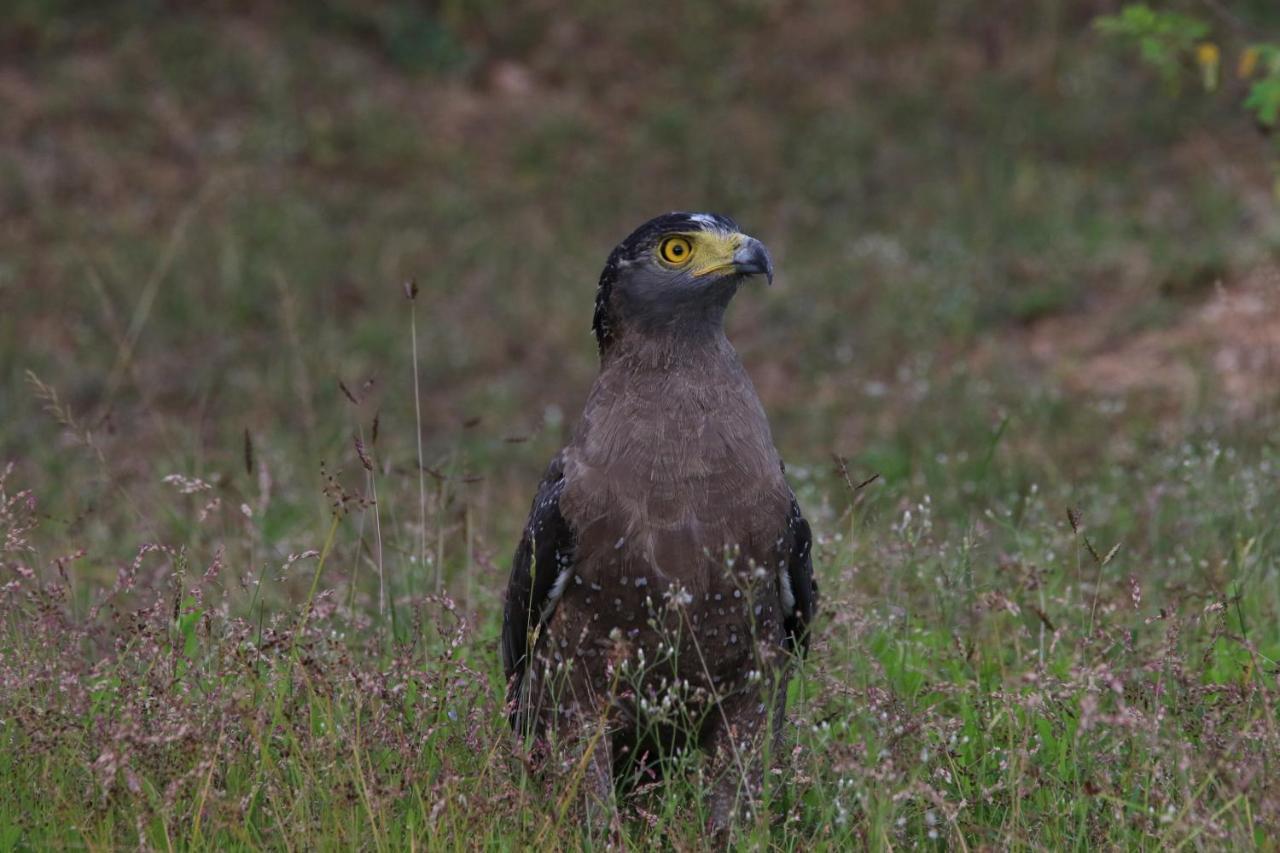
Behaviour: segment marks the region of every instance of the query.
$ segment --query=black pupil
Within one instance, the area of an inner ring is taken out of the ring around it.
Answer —
[[[671,246],[670,251],[673,256],[677,257],[681,256],[684,252],[684,246],[678,243],[676,243]]]

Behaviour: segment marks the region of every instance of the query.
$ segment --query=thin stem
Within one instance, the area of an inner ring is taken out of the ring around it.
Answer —
[[[417,441],[417,461],[419,485],[419,509],[420,513],[419,526],[419,544],[418,563],[421,571],[425,570],[426,546],[426,504],[425,481],[420,394],[420,386],[418,362],[418,350],[416,330],[416,301],[411,301],[411,334],[416,433]]]
[[[386,602],[382,533],[380,517],[380,507],[376,485],[376,470],[371,466],[367,471],[368,484],[373,504],[375,532],[375,539],[377,547],[377,565],[379,584],[379,615],[385,617]]]
[[[435,565],[435,594],[440,595],[443,589],[443,571],[445,540],[445,509],[447,497],[447,478],[440,478],[437,512],[438,521],[437,526],[436,556]]]

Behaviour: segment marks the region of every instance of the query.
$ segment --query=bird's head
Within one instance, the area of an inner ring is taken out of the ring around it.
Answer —
[[[713,326],[718,328],[727,305],[746,276],[763,274],[771,284],[773,272],[771,257],[761,241],[742,233],[731,219],[716,214],[673,212],[655,218],[640,226],[611,252],[599,281],[593,326],[602,354],[623,330],[639,332]]]

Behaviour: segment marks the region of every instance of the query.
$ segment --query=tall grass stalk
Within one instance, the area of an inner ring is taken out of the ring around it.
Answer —
[[[379,498],[378,500],[376,469],[372,457],[373,450],[364,444],[363,429],[360,427],[356,448],[362,465],[365,469],[367,486],[373,506],[376,549],[376,565],[379,583],[379,616],[386,616],[386,597],[382,530]]]
[[[418,293],[418,286],[415,280],[411,280],[405,284],[405,293],[410,301],[410,317],[412,362],[415,414],[415,430],[417,453],[417,466],[419,501],[419,536],[418,563],[420,571],[425,571],[426,549],[426,499],[424,458],[422,438],[421,396],[419,369],[419,360],[416,324],[416,297]],[[438,578],[435,591],[439,591]]]

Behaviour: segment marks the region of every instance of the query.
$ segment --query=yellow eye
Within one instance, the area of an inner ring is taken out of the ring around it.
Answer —
[[[677,266],[687,263],[692,254],[692,247],[690,242],[687,238],[680,236],[672,236],[664,239],[659,246],[659,256],[666,262]]]

